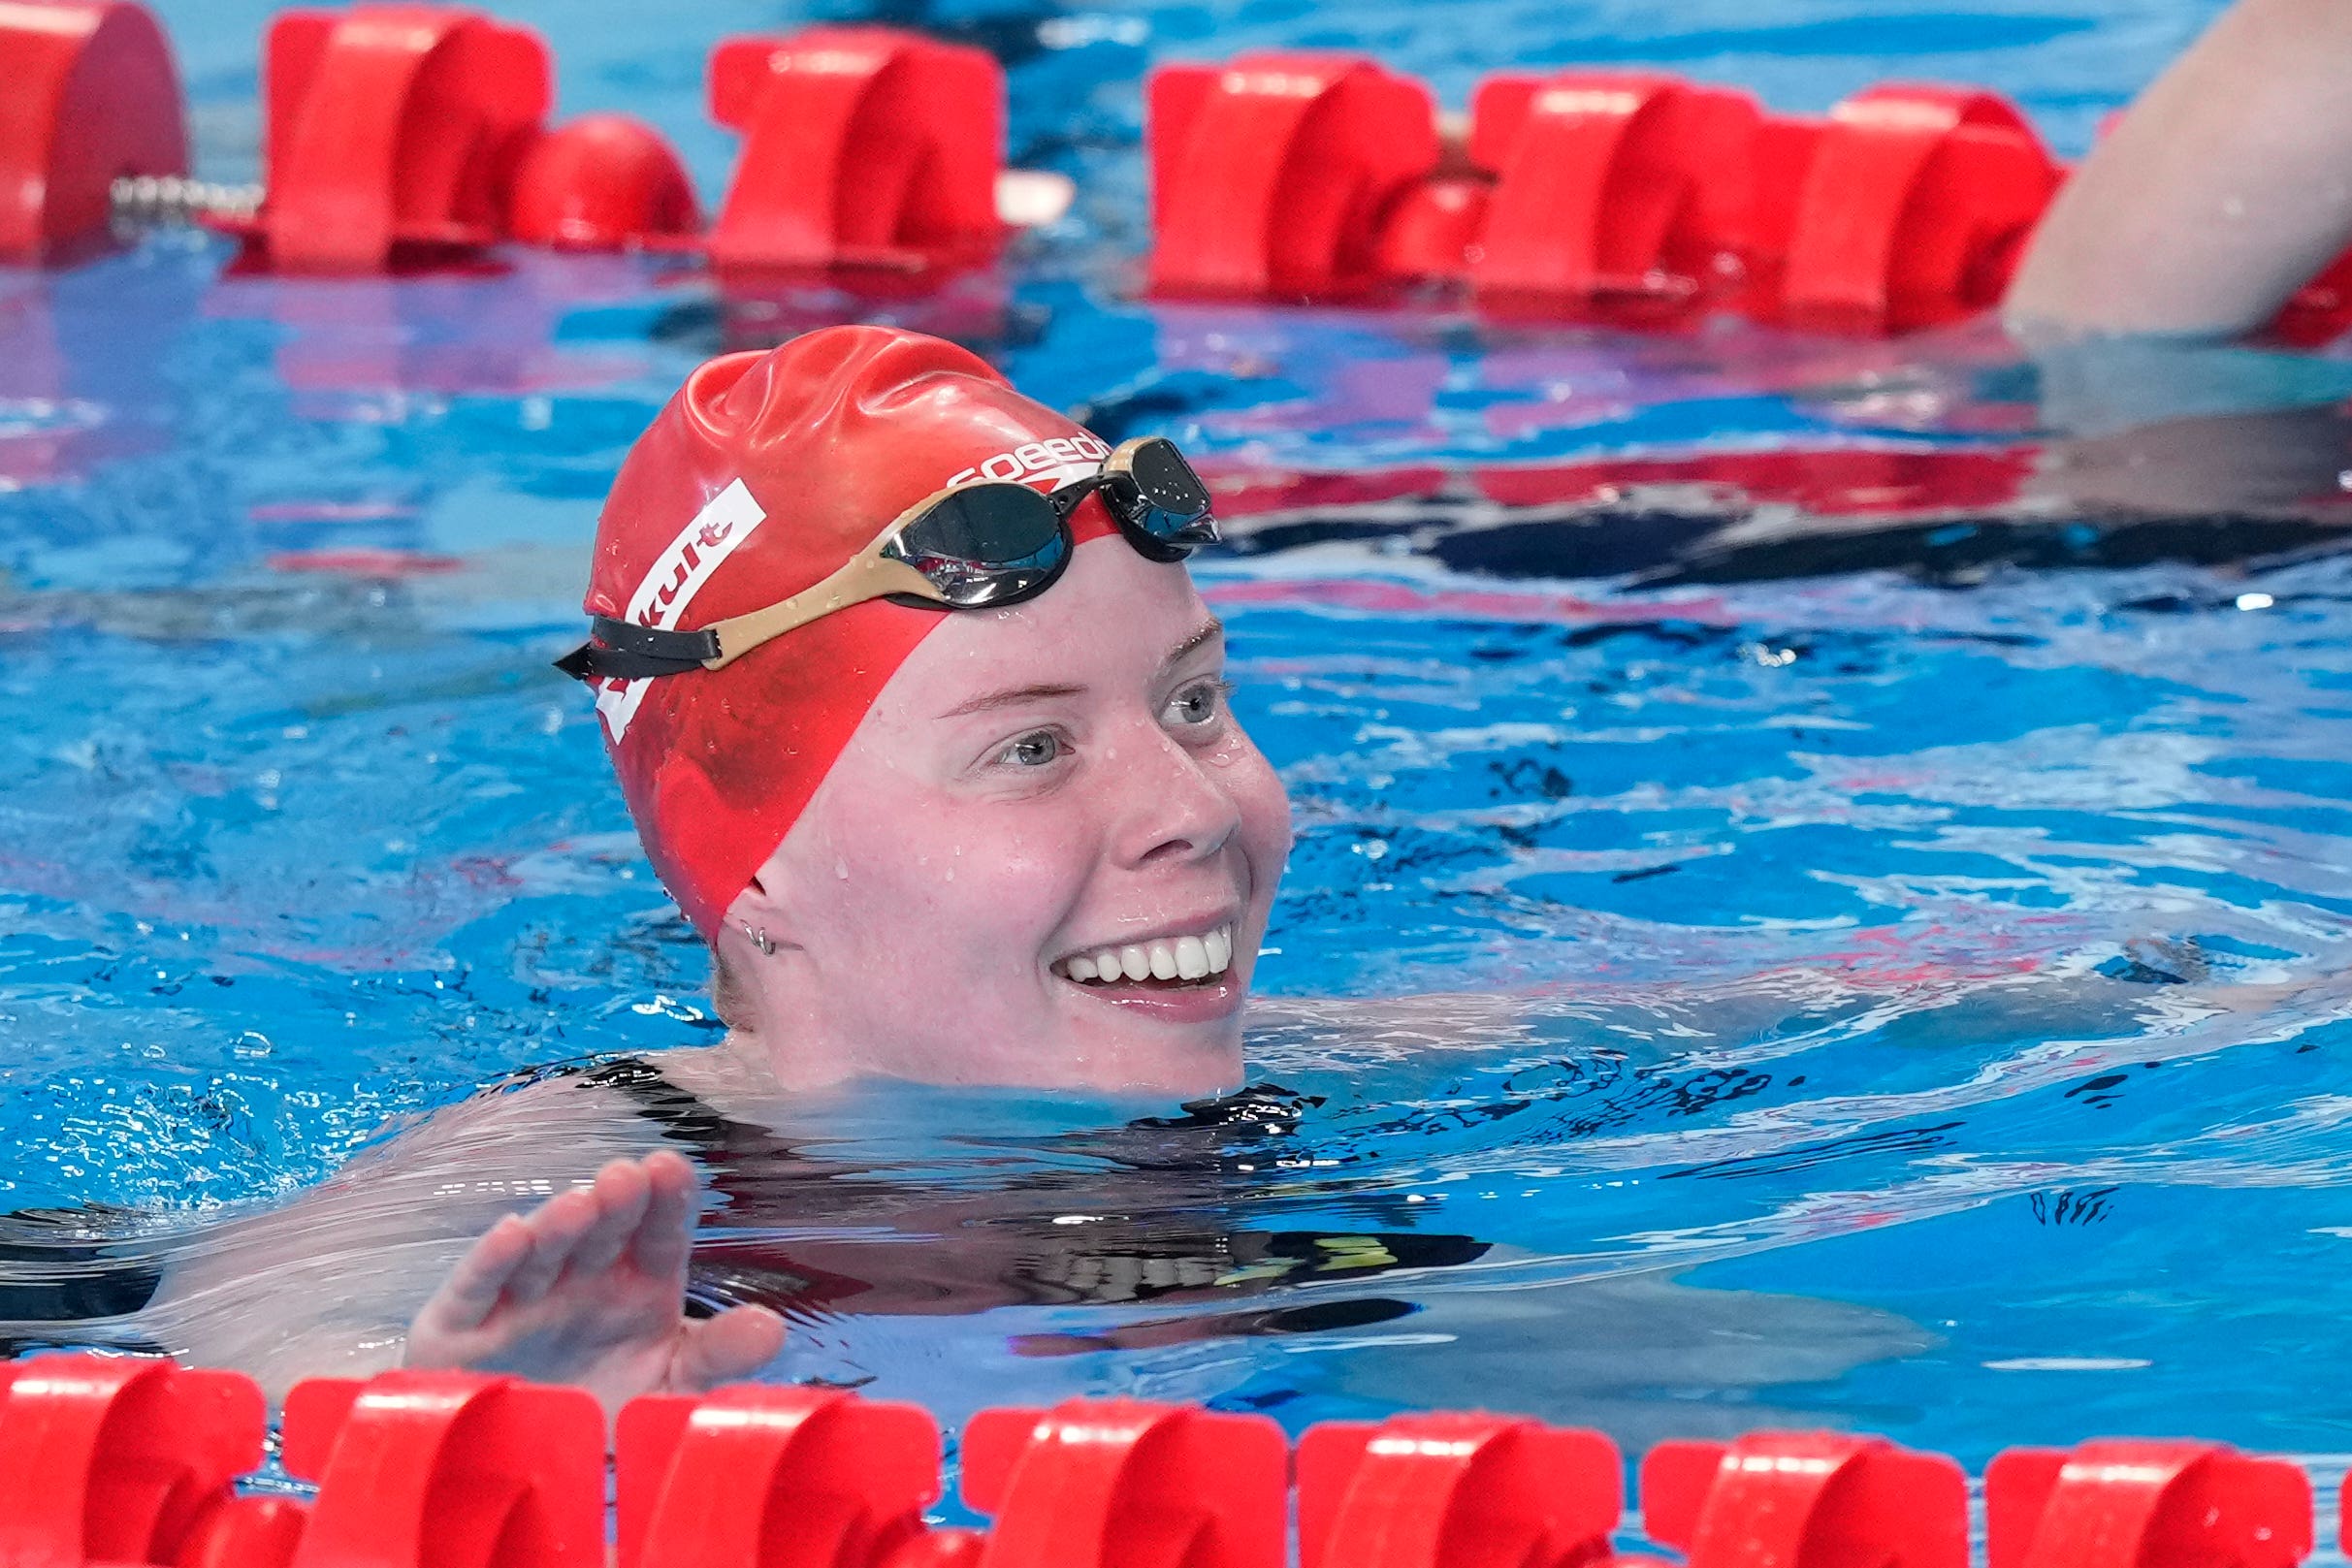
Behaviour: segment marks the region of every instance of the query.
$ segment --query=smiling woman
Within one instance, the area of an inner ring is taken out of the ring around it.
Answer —
[[[1183,557],[1216,537],[1206,490],[1165,440],[1111,446],[1014,391],[980,360],[936,338],[849,326],[703,365],[630,450],[599,521],[588,604],[596,634],[562,665],[594,687],[605,740],[649,857],[714,951],[725,1041],[462,1104],[166,1270],[145,1320],[171,1347],[287,1378],[386,1362],[505,1369],[585,1383],[616,1402],[647,1390],[693,1390],[749,1372],[777,1353],[783,1323],[770,1305],[822,1294],[805,1260],[768,1261],[789,1285],[705,1318],[685,1310],[696,1177],[663,1139],[736,1152],[781,1097],[869,1074],[921,1082],[1215,1097],[1240,1084],[1243,1001],[1292,836],[1284,788],[1227,707],[1223,628],[1195,592]],[[419,1248],[422,1300],[356,1303],[316,1268],[325,1231]],[[1229,1271],[1228,1236],[1190,1262],[1203,1286]],[[257,1279],[272,1280],[273,1313],[248,1310]],[[1176,1282],[1186,1259],[1155,1262]]]
[[[1290,837],[1283,789],[1225,706],[1221,628],[1193,589],[1181,557],[1214,535],[1205,490],[1164,440],[1110,448],[948,343],[881,328],[816,332],[767,355],[732,355],[698,369],[625,464],[601,521],[589,604],[597,637],[564,664],[597,686],[608,744],[650,857],[721,958],[750,1067],[794,1088],[874,1072],[922,1081],[1213,1093],[1240,1081],[1241,999]],[[729,496],[727,531],[706,545],[701,518]]]

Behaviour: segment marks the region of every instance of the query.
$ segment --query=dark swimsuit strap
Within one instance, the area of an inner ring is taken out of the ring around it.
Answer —
[[[749,1141],[774,1142],[772,1135],[727,1117],[671,1080],[647,1059],[631,1055],[607,1061],[579,1074],[578,1083],[614,1090],[632,1100],[634,1113],[658,1125],[663,1136],[713,1154],[741,1148]]]

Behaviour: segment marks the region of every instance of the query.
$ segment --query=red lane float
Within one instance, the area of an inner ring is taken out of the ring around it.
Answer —
[[[555,249],[603,251],[694,236],[701,222],[691,181],[675,150],[651,127],[628,114],[587,114],[532,141],[517,165],[507,205],[508,231],[515,240]]]
[[[2303,1471],[2284,1461],[2244,1456],[2222,1445],[2188,1442],[2087,1442],[2071,1451],[2015,1448],[1994,1457],[1985,1478],[1988,1568],[2137,1568],[2152,1564],[2210,1565],[2214,1568],[2295,1568],[2313,1549],[2312,1492]]]
[[[1845,1568],[1865,1563],[1875,1568],[1966,1568],[1968,1560],[1967,1483],[1957,1463],[1945,1456],[1903,1450],[1884,1439],[1834,1433],[1757,1433],[1728,1443],[1666,1442],[1654,1447],[1641,1465],[1640,1491],[1645,1533],[1684,1553],[1690,1568]]]
[[[983,1552],[969,1560],[987,1568],[1135,1568],[1164,1562],[1187,1568],[1282,1568],[1285,1552],[1289,1456],[1284,1434],[1272,1420],[1136,1400],[1078,1401],[1049,1410],[999,1409],[976,1414],[964,1431],[962,1496],[976,1510],[995,1518]]]
[[[699,220],[691,186],[675,153],[650,127],[622,115],[592,115],[551,132],[543,124],[553,96],[553,59],[538,34],[469,10],[433,5],[361,4],[344,11],[289,10],[275,17],[265,44],[264,199],[252,218],[214,221],[246,241],[245,267],[316,273],[370,273],[468,258],[509,237],[557,247],[611,249],[689,236]]]
[[[990,252],[1002,239],[995,191],[1007,133],[1003,70],[987,52],[882,27],[817,27],[785,39],[738,38],[721,43],[711,56],[708,83],[711,115],[745,136],[743,154],[708,242],[713,264],[736,269],[822,269],[851,266],[918,271]]]
[[[1153,178],[1152,286],[1157,292],[1283,300],[1355,294],[1425,279],[1466,280],[1489,309],[1637,316],[1719,303],[1813,330],[1883,332],[1944,320],[1994,304],[2062,174],[2014,107],[1982,90],[1888,84],[1855,95],[1822,121],[1766,115],[1748,94],[1644,72],[1490,77],[1473,96],[1466,173],[1443,172],[1428,90],[1354,55],[1270,54],[1154,71],[1147,89],[1146,138]]]
[[[1595,309],[1617,304],[1686,304],[1736,278],[1749,244],[1751,150],[1762,114],[1753,97],[1651,73],[1568,73],[1543,79],[1503,74],[1485,80],[1473,97],[1468,157],[1496,182],[1469,273],[1483,302],[1502,304],[1555,303]]]
[[[233,1482],[262,1461],[267,1411],[257,1387],[239,1374],[190,1370],[154,1359],[54,1357],[0,1367],[0,1563],[174,1563],[221,1533],[222,1515],[233,1505]]]
[[[1152,72],[1145,90],[1154,244],[1149,284],[1158,292],[1302,300],[1350,293],[1383,277],[1377,259],[1393,208],[1437,167],[1440,150],[1434,101],[1427,88],[1362,56],[1259,52],[1222,66],[1170,65]]]
[[[2013,104],[1980,88],[1887,83],[1855,95],[1822,119],[1769,115],[1747,93],[1642,72],[1499,73],[1475,90],[1466,144],[1448,150],[1428,87],[1360,55],[1291,52],[1157,68],[1145,85],[1155,293],[1293,302],[1378,297],[1422,284],[1465,288],[1488,311],[1656,322],[1721,306],[1806,330],[1885,334],[1938,323],[1996,304],[2064,173]],[[346,11],[287,11],[272,23],[265,53],[265,196],[249,218],[212,195],[207,220],[247,240],[245,266],[357,274],[470,259],[505,239],[563,248],[704,250],[724,273],[824,278],[863,294],[855,273],[917,289],[994,256],[1006,232],[1004,71],[986,52],[881,27],[816,27],[789,37],[726,39],[710,56],[709,110],[745,144],[717,221],[706,236],[682,163],[652,127],[605,114],[548,130],[553,63],[539,35],[468,9],[364,2]],[[149,15],[130,0],[0,0],[0,264],[70,261],[108,240],[116,179],[186,171],[185,116],[168,47]],[[2313,345],[2352,326],[2352,251],[2290,300],[2271,328],[2286,342]]]
[[[237,1480],[263,1460],[264,1400],[242,1374],[184,1370],[164,1360],[79,1355],[0,1365],[0,1564],[47,1568],[597,1568],[606,1561],[604,1414],[589,1392],[479,1375],[407,1372],[298,1386],[284,1408],[285,1469],[317,1485],[315,1501],[236,1493]],[[703,1396],[641,1398],[621,1412],[615,1448],[620,1568],[1282,1568],[1294,1457],[1270,1420],[1123,1399],[980,1413],[963,1433],[964,1500],[994,1520],[987,1531],[925,1526],[941,1492],[941,1435],[926,1412],[834,1391],[742,1386]],[[1295,1452],[1299,1568],[1660,1568],[1619,1552],[1623,1462],[1607,1438],[1505,1415],[1429,1413],[1309,1427]],[[1964,1568],[1969,1561],[1966,1481],[1955,1462],[1867,1435],[1759,1431],[1729,1442],[1661,1442],[1639,1467],[1642,1529],[1694,1568]],[[2197,1442],[2108,1441],[1998,1455],[1986,1472],[1987,1568],[2296,1568],[2313,1547],[2312,1488],[2296,1465]]]
[[[405,260],[478,249],[503,237],[503,198],[517,163],[537,134],[552,98],[552,61],[537,34],[477,14],[445,7],[362,4],[345,11],[287,10],[273,20],[264,49],[264,202],[245,233],[255,262],[288,272],[372,272]]]
[[[1770,311],[1792,325],[1827,331],[1902,331],[1996,305],[2029,236],[2061,180],[2061,172],[2016,108],[1997,95],[1975,89],[1886,83],[1841,102],[1824,123],[1776,119],[1760,136],[1756,150],[1756,255],[1779,275],[1766,289]]]
[[[1395,1417],[1383,1424],[1331,1423],[1308,1429],[1297,1449],[1299,1568],[1473,1568],[1605,1562],[1623,1511],[1622,1459],[1614,1444],[1597,1433],[1550,1427],[1530,1420],[1473,1414],[1437,1413]]]
[[[583,1391],[465,1373],[402,1371],[362,1382],[324,1379],[297,1386],[285,1403],[282,1460],[290,1474],[318,1483],[318,1494],[284,1568],[566,1568],[601,1562],[604,1547],[604,1417],[595,1397]]]
[[[739,1387],[699,1398],[652,1397],[635,1400],[621,1414],[616,1439],[618,1568],[758,1568],[787,1562],[797,1568],[910,1568],[920,1556],[897,1554],[925,1535],[922,1514],[941,1496],[942,1437],[928,1414],[914,1406],[863,1400],[836,1391]]]
[[[72,262],[105,246],[110,240],[113,181],[124,176],[186,175],[188,162],[182,93],[169,45],[150,15],[142,7],[117,0],[0,0],[0,264],[36,265]]]

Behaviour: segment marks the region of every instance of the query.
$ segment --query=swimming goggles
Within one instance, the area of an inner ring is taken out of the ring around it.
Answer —
[[[1097,474],[1047,493],[1014,481],[986,481],[941,489],[900,514],[851,560],[799,594],[691,632],[648,627],[602,616],[592,618],[592,639],[555,663],[580,680],[651,678],[699,669],[718,670],[765,643],[831,613],[880,597],[926,609],[1004,608],[1036,597],[1060,578],[1075,550],[1069,516],[1086,496],[1096,494],[1132,545],[1148,560],[1171,563],[1220,538],[1208,489],[1175,445],[1163,437],[1127,440],[1112,451]]]

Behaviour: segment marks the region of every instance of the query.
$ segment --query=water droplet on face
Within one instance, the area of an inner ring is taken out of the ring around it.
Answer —
[[[835,873],[838,880],[847,880],[851,875],[845,858],[836,857]]]

